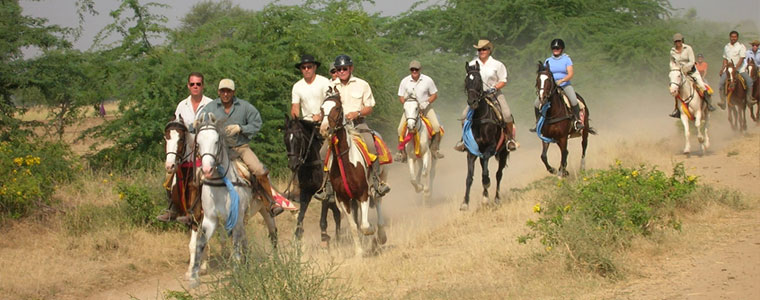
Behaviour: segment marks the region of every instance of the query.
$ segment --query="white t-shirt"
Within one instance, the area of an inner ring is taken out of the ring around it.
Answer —
[[[417,81],[412,80],[412,76],[410,74],[401,80],[398,91],[398,96],[402,96],[406,98],[411,93],[413,93],[420,104],[429,104],[428,101],[431,96],[437,93],[437,89],[435,84],[433,80],[428,76],[421,73]]]
[[[175,116],[178,122],[181,117],[186,127],[189,129],[191,125],[196,119],[205,106],[213,101],[212,99],[204,95],[195,111],[193,111],[191,96],[189,96],[185,99],[180,102],[177,107],[175,111]],[[193,145],[192,144],[195,135],[188,130],[186,136],[186,154],[191,153]]]
[[[477,62],[480,66],[480,73],[483,83],[483,89],[486,90],[492,88],[499,82],[507,82],[507,70],[504,64],[490,56],[489,56],[485,63],[481,62],[477,57],[468,64],[473,65]]]
[[[313,81],[309,85],[303,78],[296,83],[294,85],[292,89],[292,102],[290,103],[296,104],[296,103],[300,104],[301,114],[302,118],[310,120],[312,116],[320,113],[321,105],[325,98],[327,90],[330,85],[330,80],[320,75],[316,75]]]
[[[737,41],[734,45],[727,43],[724,48],[723,58],[733,62],[734,66],[739,67],[737,66],[742,65],[742,68],[739,69],[738,72],[743,72],[746,67],[741,59],[745,54],[747,50],[745,46],[741,43]]]

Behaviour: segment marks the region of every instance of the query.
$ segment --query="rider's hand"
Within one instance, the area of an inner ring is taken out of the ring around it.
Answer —
[[[421,102],[419,105],[420,110],[423,111],[427,109],[429,105],[429,103],[427,102]]]
[[[488,88],[490,89],[486,90],[486,93],[491,94],[497,93],[495,92],[498,91],[494,88]]]
[[[345,115],[348,120],[353,120],[359,117],[360,113],[361,112],[356,111],[355,112],[351,112]]]
[[[321,122],[322,118],[322,114],[320,113],[312,115],[312,117],[313,121],[317,122]]]
[[[241,126],[236,124],[232,124],[234,125],[227,125],[229,126],[225,127],[225,131],[228,136],[233,136],[241,132]]]

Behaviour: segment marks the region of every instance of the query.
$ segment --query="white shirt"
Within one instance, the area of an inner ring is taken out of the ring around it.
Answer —
[[[751,48],[750,50],[747,51],[745,57],[745,72],[746,70],[746,66],[748,66],[749,60],[750,58],[754,60],[755,65],[760,65],[760,50],[759,50],[756,52],[752,52]]]
[[[407,76],[401,80],[398,91],[398,96],[402,96],[406,98],[408,95],[413,93],[416,98],[420,104],[429,104],[428,99],[433,95],[437,93],[437,89],[435,84],[433,80],[428,76],[421,73],[417,81],[413,80],[411,75]]]
[[[507,69],[503,63],[489,56],[485,63],[481,62],[477,57],[468,64],[473,65],[477,62],[480,66],[480,73],[483,83],[483,89],[486,90],[494,87],[499,82],[507,82]]]
[[[296,104],[300,104],[301,113],[301,117],[308,120],[312,120],[312,116],[321,113],[321,105],[326,95],[327,90],[330,85],[330,80],[320,75],[316,75],[313,81],[309,84],[303,78],[296,83],[294,85],[292,89],[292,99],[291,103]]]
[[[741,43],[737,41],[737,42],[732,45],[729,43],[725,45],[724,49],[723,58],[733,62],[734,66],[738,66],[741,65],[742,67],[738,70],[741,74],[747,66],[743,63],[742,59],[747,51],[745,46]]]
[[[178,122],[181,118],[186,127],[189,129],[191,125],[196,119],[205,106],[213,101],[212,99],[204,95],[195,111],[193,109],[191,100],[191,96],[189,96],[185,99],[180,102],[177,107],[175,111],[175,116]],[[192,144],[195,135],[188,130],[186,136],[186,154],[191,153],[193,145]]]
[[[332,82],[338,90],[340,94],[343,108],[344,116],[349,113],[354,112],[359,112],[364,107],[375,107],[375,101],[370,86],[366,81],[351,75],[347,83],[343,84],[339,77],[332,81]]]

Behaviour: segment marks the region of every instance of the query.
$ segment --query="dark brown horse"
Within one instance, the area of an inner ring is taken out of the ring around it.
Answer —
[[[286,116],[284,140],[286,147],[288,159],[288,167],[298,179],[300,205],[295,234],[296,238],[300,240],[303,233],[303,219],[313,196],[321,186],[324,178],[322,161],[319,153],[323,143],[323,139],[319,133],[319,125],[312,122],[297,119]],[[328,209],[332,211],[335,224],[336,239],[340,231],[341,215],[335,202],[323,201],[321,207],[320,219],[321,239],[323,243],[329,243],[330,237],[327,233],[327,217]]]
[[[536,87],[541,107],[542,116],[537,125],[537,133],[543,144],[541,159],[548,171],[561,177],[569,175],[569,173],[566,169],[568,152],[567,147],[568,140],[573,134],[578,135],[573,128],[573,115],[565,103],[560,92],[560,88],[556,83],[548,63],[544,65],[539,62],[536,81]],[[588,144],[588,137],[589,133],[595,133],[589,124],[589,112],[582,97],[577,93],[578,101],[583,103],[584,108],[581,114],[584,126],[580,133],[582,149],[581,170],[585,169],[585,157]],[[548,162],[547,155],[547,151],[550,143],[552,142],[557,144],[561,151],[561,161],[559,169],[555,170]]]
[[[466,188],[464,200],[459,210],[467,210],[469,206],[469,198],[471,186],[473,181],[474,167],[475,160],[479,158],[482,172],[483,199],[482,203],[486,205],[489,201],[488,189],[490,185],[490,178],[488,168],[488,162],[491,156],[495,155],[498,161],[498,166],[496,174],[496,195],[494,201],[497,205],[500,201],[500,184],[509,154],[506,144],[507,132],[499,122],[495,112],[497,100],[495,95],[487,93],[483,90],[483,83],[480,73],[480,64],[476,61],[474,65],[465,64],[467,73],[465,80],[465,87],[469,109],[468,115],[470,120],[465,120],[463,131],[463,140],[467,148],[467,164],[468,168],[466,180]]]
[[[749,108],[751,118],[756,122],[760,122],[760,103],[757,101],[760,100],[760,74],[758,66],[753,58],[749,58],[748,61],[747,70],[749,77],[753,80],[751,100],[748,106]]]
[[[328,135],[327,139],[329,147],[327,165],[329,169],[328,176],[336,197],[338,206],[350,223],[357,256],[364,255],[359,235],[359,229],[366,236],[372,235],[376,233],[375,242],[383,245],[386,241],[381,210],[382,197],[370,197],[370,188],[368,180],[371,173],[358,142],[359,136],[355,130],[351,121],[344,122],[344,114],[341,99],[337,89],[330,87],[327,98],[322,105],[323,119],[323,127],[327,127]],[[376,209],[378,223],[377,230],[370,225],[368,214],[371,207]],[[366,145],[370,148],[375,145]]]
[[[747,87],[739,72],[730,59],[726,66],[722,71],[726,73],[726,79],[723,91],[727,94],[726,98],[728,109],[728,120],[733,130],[738,130],[745,133],[747,128],[746,119],[746,99]]]

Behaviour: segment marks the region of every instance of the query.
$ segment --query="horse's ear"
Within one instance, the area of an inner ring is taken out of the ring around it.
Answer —
[[[288,124],[289,123],[291,119],[290,120],[290,115],[287,113],[283,114],[285,115],[285,124]]]
[[[214,114],[210,113],[207,114],[209,122],[212,123],[216,123],[217,121],[217,120]]]

